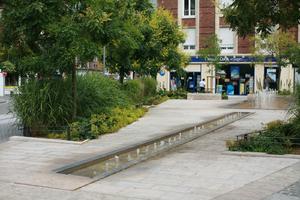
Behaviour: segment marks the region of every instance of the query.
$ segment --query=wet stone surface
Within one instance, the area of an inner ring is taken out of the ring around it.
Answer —
[[[300,181],[298,181],[298,182],[288,187],[279,193],[281,194],[290,196],[299,197],[300,199]]]
[[[300,179],[299,181],[294,184],[293,184],[290,186],[289,186],[283,190],[279,192],[274,194],[268,198],[264,199],[267,200],[300,200]]]

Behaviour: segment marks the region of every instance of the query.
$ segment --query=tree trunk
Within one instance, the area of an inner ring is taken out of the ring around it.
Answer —
[[[73,105],[72,120],[75,120],[77,115],[77,80],[76,76],[77,62],[76,62],[73,67],[72,72],[72,98],[73,102],[72,103]]]
[[[121,65],[120,72],[120,83],[123,84],[125,75],[125,68],[122,66]]]

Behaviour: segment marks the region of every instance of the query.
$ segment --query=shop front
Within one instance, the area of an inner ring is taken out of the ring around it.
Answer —
[[[163,88],[167,90],[175,90],[179,88],[184,88],[191,92],[199,92],[199,84],[202,79],[204,79],[206,83],[205,93],[225,93],[229,95],[246,95],[264,90],[272,90],[283,91],[285,90],[292,91],[296,82],[300,80],[300,79],[295,72],[294,68],[290,65],[285,67],[278,67],[274,59],[271,60],[266,58],[266,61],[262,63],[257,63],[253,57],[249,56],[224,56],[221,58],[222,66],[219,70],[215,70],[213,66],[204,59],[196,56],[192,56],[190,64],[184,69],[184,73],[178,74],[175,72],[171,72],[158,73],[158,80],[160,88]]]
[[[216,73],[216,80],[217,88],[216,86],[217,93],[225,93],[228,95],[246,95],[254,92],[254,69],[255,68],[250,65],[246,64],[229,64],[227,65],[223,65],[220,70],[219,69]]]

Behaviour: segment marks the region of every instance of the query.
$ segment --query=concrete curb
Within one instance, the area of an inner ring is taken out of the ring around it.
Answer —
[[[10,141],[14,141],[27,142],[39,142],[52,143],[67,144],[78,145],[82,145],[89,142],[91,140],[86,140],[79,142],[74,141],[70,141],[55,139],[36,138],[29,137],[17,136],[13,136],[9,138]]]
[[[255,157],[265,157],[278,158],[295,159],[299,159],[300,161],[300,155],[287,154],[285,155],[276,155],[264,153],[250,152],[237,152],[229,151],[225,151],[221,154],[223,155],[236,156]]]

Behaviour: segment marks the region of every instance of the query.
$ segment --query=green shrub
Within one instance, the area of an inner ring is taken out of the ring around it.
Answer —
[[[227,94],[225,93],[223,93],[222,96],[222,100],[228,100],[229,98]]]
[[[13,95],[13,104],[14,110],[20,120],[26,125],[32,128],[36,129],[40,129],[41,127],[56,126],[62,126],[68,123],[71,117],[72,111],[72,99],[70,89],[70,82],[66,80],[58,79],[53,80],[29,80],[23,85],[19,89],[19,94]]]
[[[146,78],[142,78],[142,82],[144,86],[144,97],[146,97],[155,96],[157,93],[157,81],[155,79],[148,77],[144,77]]]
[[[168,92],[167,95],[169,98],[174,99],[187,99],[187,91],[183,89],[179,89],[177,90]]]
[[[163,96],[158,95],[154,96],[145,98],[143,104],[146,105],[157,105],[162,103],[168,100],[170,98],[167,96]]]
[[[91,121],[90,119],[91,127],[91,134],[93,138],[97,138],[98,136],[103,134],[115,132],[121,128],[130,124],[137,120],[145,114],[146,110],[145,108],[138,108],[131,107],[127,108],[114,108],[110,113],[104,114],[95,114],[91,116]]]
[[[78,77],[78,108],[77,112],[79,117],[89,117],[93,114],[102,113],[107,112],[116,107],[126,107],[130,105],[130,101],[128,97],[125,93],[121,88],[121,86],[118,81],[108,78],[98,74],[90,74]]]
[[[72,108],[71,80],[67,79],[57,78],[58,79],[42,80],[29,80],[19,88],[19,94],[13,95],[13,102],[14,110],[20,120],[32,130],[38,130],[32,135],[48,134],[44,133],[44,129],[49,129],[60,128],[68,124],[72,123]],[[127,107],[131,104],[129,98],[121,88],[120,84],[116,81],[102,76],[98,74],[89,74],[84,76],[79,76],[77,80],[77,115],[78,119],[90,118],[91,114],[106,113],[116,107]]]
[[[125,92],[129,97],[135,104],[139,104],[143,101],[144,95],[144,86],[143,82],[139,79],[135,79],[137,80],[130,80],[124,83],[124,84],[123,88]]]
[[[242,140],[235,143],[229,147],[229,150],[234,151],[240,151],[259,152],[263,152],[271,154],[283,154],[290,153],[292,149],[292,143],[294,143],[295,142],[290,139],[296,137],[290,132],[291,130],[291,126],[289,123],[285,123],[281,121],[277,120],[278,121],[274,121],[267,124],[265,130],[263,130],[260,134],[252,136],[246,140]]]
[[[284,96],[288,96],[292,94],[289,90],[284,89],[284,90],[279,91],[278,94]]]

